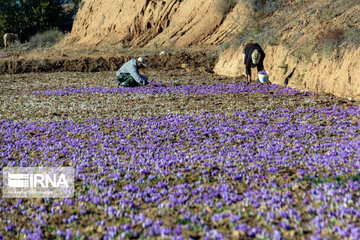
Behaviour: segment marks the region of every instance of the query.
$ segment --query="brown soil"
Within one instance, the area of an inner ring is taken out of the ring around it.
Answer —
[[[262,109],[277,109],[280,105],[285,108],[294,108],[302,106],[330,107],[336,104],[344,106],[358,106],[358,102],[337,98],[329,94],[318,94],[300,98],[296,95],[292,96],[278,96],[274,98],[271,94],[257,93],[235,93],[209,94],[193,96],[173,93],[169,94],[155,94],[157,96],[132,93],[120,94],[100,94],[92,93],[82,94],[58,95],[30,94],[35,90],[44,90],[74,88],[90,88],[94,87],[117,88],[114,72],[83,73],[79,72],[57,72],[55,73],[34,73],[10,75],[6,75],[2,77],[1,97],[7,101],[1,102],[0,118],[5,119],[19,121],[25,120],[32,121],[74,120],[79,121],[90,118],[140,117],[151,116],[162,116],[174,114],[197,114],[208,112],[227,114],[232,114],[238,111],[258,111]],[[241,82],[245,80],[244,78],[221,77],[210,73],[195,73],[180,69],[165,71],[153,71],[149,70],[145,72],[149,77],[150,81],[159,82],[164,85],[187,85],[191,84],[202,85]],[[75,108],[74,103],[80,103]]]
[[[194,71],[211,72],[216,62],[217,58],[214,51],[210,50],[183,51],[166,50],[164,54],[159,55],[159,51],[143,51],[130,50],[114,53],[102,52],[95,50],[90,52],[82,51],[79,54],[72,51],[60,51],[51,49],[49,52],[9,52],[4,57],[0,58],[0,74],[13,74],[35,72],[88,72],[115,71],[124,63],[130,59],[139,56],[144,56],[149,63],[149,69],[156,70],[167,70],[185,68],[189,71]]]

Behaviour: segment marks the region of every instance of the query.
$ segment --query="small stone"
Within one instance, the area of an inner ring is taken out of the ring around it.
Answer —
[[[189,67],[189,64],[185,63],[184,62],[181,66],[181,68],[185,69]]]
[[[232,236],[232,240],[236,240],[241,239],[241,235],[239,231],[235,230],[234,232],[233,230]]]
[[[300,188],[299,187],[296,183],[295,185],[293,185],[291,189],[294,191],[296,191]]]

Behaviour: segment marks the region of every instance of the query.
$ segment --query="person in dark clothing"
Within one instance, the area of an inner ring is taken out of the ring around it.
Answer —
[[[264,52],[258,43],[246,43],[248,44],[244,44],[244,47],[242,52],[245,66],[246,66],[246,72],[247,80],[250,84],[251,80],[251,68],[257,67],[258,72],[259,72],[264,70],[263,62],[265,57],[265,53]]]

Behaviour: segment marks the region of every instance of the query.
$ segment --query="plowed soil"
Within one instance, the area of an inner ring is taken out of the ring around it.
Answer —
[[[91,93],[58,95],[32,94],[33,91],[52,90],[75,88],[117,88],[114,71],[92,73],[72,72],[40,73],[35,73],[8,75],[2,75],[1,86],[2,98],[0,116],[3,119],[23,121],[78,120],[93,118],[134,117],[139,117],[156,115],[179,114],[210,112],[229,114],[242,110],[255,111],[280,107],[293,108],[304,106],[328,107],[337,104],[345,106],[359,106],[358,102],[346,99],[337,98],[328,94],[317,94],[299,98],[297,94],[290,96],[280,96],[272,97],[272,93],[228,93],[195,95],[173,94],[144,94],[128,93],[115,95]],[[238,83],[244,82],[245,78],[236,78],[222,77],[206,72],[192,72],[180,69],[161,71],[148,70],[144,71],[152,82],[154,89],[158,86],[207,85]]]
[[[346,138],[355,142],[359,124],[358,115],[346,114],[346,109],[353,112],[358,102],[337,98],[331,95],[321,95],[296,91],[285,94],[274,93],[289,91],[279,86],[263,86],[257,83],[245,84],[243,78],[224,78],[208,72],[190,71],[184,69],[156,70],[150,69],[142,71],[150,78],[150,85],[133,89],[117,89],[114,71],[94,72],[69,72],[10,74],[1,76],[0,100],[1,138],[3,152],[0,158],[3,166],[49,165],[62,166],[73,166],[79,173],[75,180],[75,197],[71,199],[3,199],[0,214],[3,223],[0,227],[0,235],[6,239],[41,236],[48,239],[79,237],[99,239],[114,236],[127,238],[152,237],[179,235],[186,239],[202,239],[206,237],[213,239],[248,239],[281,235],[284,239],[301,239],[319,235],[317,226],[308,225],[318,217],[312,209],[320,209],[316,196],[318,185],[330,181],[338,189],[344,185],[354,201],[349,202],[349,208],[355,208],[358,201],[356,163],[345,165],[347,173],[342,177],[333,176],[328,166],[303,164],[303,153],[323,155],[341,147],[327,147],[327,139],[336,144],[342,134],[341,128],[332,130],[332,124],[344,124],[349,127]],[[208,87],[214,89],[227,84],[245,90],[231,92],[187,93],[170,90]],[[325,238],[339,237],[336,226],[359,224],[354,212],[344,223],[329,224],[320,234]],[[328,213],[335,212],[342,198],[333,204],[330,200]],[[291,155],[288,163],[280,157],[270,161],[279,154],[285,158]],[[334,116],[322,116],[328,107]],[[269,148],[277,149],[275,154],[269,154],[264,151]],[[291,126],[302,128],[298,136]],[[312,113],[306,109],[318,109],[320,114]],[[356,153],[352,150],[350,159],[356,160]],[[317,141],[313,144],[308,143],[306,138]],[[286,215],[290,206],[293,216]],[[157,144],[155,150],[145,149]],[[291,115],[294,108],[300,113]],[[269,119],[261,119],[269,113]],[[283,135],[282,128],[287,129]],[[338,116],[336,111],[344,115]]]
[[[108,52],[100,52],[96,50],[76,52],[70,50],[66,51],[52,50],[48,49],[40,53],[34,52],[2,52],[0,55],[0,74],[11,74],[35,72],[87,72],[116,71],[124,63],[130,59],[138,56],[142,56],[146,58],[149,64],[149,69],[154,70],[166,70],[186,68],[189,71],[212,72],[217,59],[215,51],[198,50],[194,51],[188,51],[166,50],[163,55],[158,54],[162,51],[140,51],[132,50]]]

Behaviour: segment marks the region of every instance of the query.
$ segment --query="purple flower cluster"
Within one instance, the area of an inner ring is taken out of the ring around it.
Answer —
[[[282,96],[298,94],[303,95],[309,95],[309,92],[301,92],[293,88],[283,88],[278,85],[274,84],[270,85],[254,84],[247,84],[243,82],[239,83],[228,84],[222,83],[210,85],[182,85],[178,86],[174,85],[162,85],[158,86],[154,85],[150,85],[145,87],[129,88],[105,88],[101,87],[81,88],[68,88],[64,89],[44,90],[35,90],[28,93],[31,94],[56,95],[67,95],[83,93],[103,93],[122,94],[126,93],[147,94],[162,94],[179,93],[187,95],[190,94],[210,94],[233,93],[253,92],[254,93],[258,92],[265,93],[271,93]]]
[[[176,239],[190,238],[221,239],[234,237],[267,238],[276,239],[297,237],[302,238],[344,238],[359,239],[360,191],[360,122],[352,119],[360,117],[360,109],[356,107],[341,108],[335,105],[327,108],[266,109],[256,112],[241,111],[231,115],[208,113],[197,115],[174,115],[137,118],[89,119],[80,123],[71,121],[51,122],[19,122],[0,120],[0,168],[19,166],[71,166],[75,168],[76,186],[74,199],[45,199],[39,203],[27,199],[16,201],[2,199],[0,203],[0,216],[4,224],[0,228],[0,233],[10,238],[20,235],[29,239],[52,238],[75,239],[95,235],[105,239],[122,238],[151,238],[160,237]],[[128,92],[150,94],[158,93],[217,94],[225,92],[273,92],[276,96],[287,94],[304,94],[292,89],[281,89],[277,86],[234,84],[198,85],[112,89],[98,88],[33,91],[34,94],[118,93]]]

